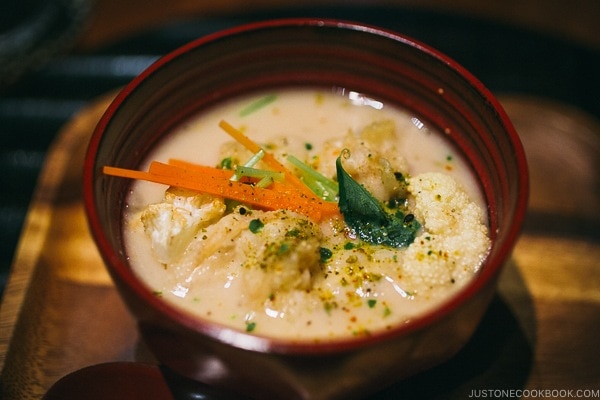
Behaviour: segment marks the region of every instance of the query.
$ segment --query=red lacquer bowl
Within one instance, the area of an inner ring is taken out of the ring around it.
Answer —
[[[355,398],[364,396],[389,384],[447,360],[463,346],[473,333],[494,294],[499,273],[510,254],[520,231],[527,203],[528,183],[526,160],[517,134],[499,103],[480,82],[456,62],[428,46],[393,32],[350,22],[308,19],[269,21],[242,26],[201,38],[161,58],[122,90],[100,121],[90,143],[84,169],[84,194],[86,211],[93,236],[117,287],[138,322],[142,338],[160,362],[183,375],[230,391],[260,398],[300,399]],[[254,91],[291,86],[341,87],[404,107],[448,136],[462,152],[479,178],[487,203],[493,246],[477,278],[456,295],[434,310],[393,329],[366,337],[322,341],[317,344],[294,343],[251,335],[188,315],[163,302],[138,280],[129,266],[122,239],[122,212],[130,181],[104,176],[100,169],[105,165],[136,168],[151,148],[183,120],[221,101]]]

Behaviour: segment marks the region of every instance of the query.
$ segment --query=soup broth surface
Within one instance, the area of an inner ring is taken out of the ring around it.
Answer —
[[[315,219],[293,210],[272,210],[241,204],[215,196],[143,181],[135,181],[126,203],[124,232],[127,252],[133,271],[157,296],[189,313],[243,331],[264,336],[313,341],[363,335],[392,328],[426,312],[453,295],[476,275],[490,247],[484,201],[469,166],[443,136],[406,111],[340,88],[330,91],[291,89],[239,98],[205,111],[172,133],[149,156],[144,169],[154,160],[168,163],[171,158],[213,167],[230,168],[247,163],[254,155],[221,129],[219,124],[223,119],[246,135],[293,172],[298,172],[287,157],[291,155],[336,184],[342,185],[335,166],[338,159],[345,172],[390,213],[402,210],[400,225],[415,227],[414,240],[399,246],[371,243],[347,223],[349,216],[338,213]],[[253,167],[267,170],[263,159]]]

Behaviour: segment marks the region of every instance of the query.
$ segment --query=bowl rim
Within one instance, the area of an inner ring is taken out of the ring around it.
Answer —
[[[449,316],[495,280],[511,252],[521,231],[526,211],[529,192],[528,169],[524,150],[515,128],[498,100],[476,77],[452,58],[428,45],[401,33],[361,22],[326,18],[283,18],[251,22],[218,31],[196,39],[173,50],[157,60],[137,76],[118,93],[97,124],[89,143],[84,162],[83,185],[84,206],[90,231],[113,279],[117,277],[129,287],[142,301],[177,325],[235,347],[256,351],[286,354],[318,354],[343,352],[411,334]],[[102,230],[94,198],[95,155],[99,149],[102,137],[112,118],[137,88],[155,73],[175,59],[201,46],[221,39],[254,31],[308,26],[346,29],[384,37],[407,45],[435,59],[464,79],[495,111],[508,136],[520,174],[513,222],[494,259],[486,259],[477,276],[454,294],[429,311],[387,330],[376,331],[367,336],[324,338],[317,340],[298,340],[257,335],[243,332],[191,314],[167,303],[156,296],[135,276],[128,264],[122,261],[117,251],[110,246],[106,233]]]

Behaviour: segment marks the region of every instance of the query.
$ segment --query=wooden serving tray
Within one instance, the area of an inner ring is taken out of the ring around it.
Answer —
[[[447,363],[383,391],[373,399],[390,399],[402,395],[413,397],[463,398],[483,391],[522,389],[552,391],[600,390],[600,211],[600,126],[597,120],[567,106],[533,98],[504,96],[500,98],[522,138],[530,164],[531,184],[530,208],[523,233],[501,277],[499,292],[474,337],[458,355]],[[64,127],[48,155],[25,225],[0,310],[0,397],[7,399],[39,399],[61,377],[86,366],[113,361],[154,361],[138,339],[135,323],[119,298],[88,232],[81,196],[81,171],[87,142],[98,120],[114,95],[109,94],[89,105]]]

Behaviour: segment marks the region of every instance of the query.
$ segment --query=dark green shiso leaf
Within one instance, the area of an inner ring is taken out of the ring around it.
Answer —
[[[346,223],[355,233],[358,238],[369,243],[398,248],[408,246],[413,242],[417,232],[422,225],[414,218],[405,218],[405,213],[398,209],[393,213],[386,211],[382,203],[377,200],[366,188],[351,177],[344,169],[342,165],[342,158],[348,156],[349,151],[345,149],[336,161],[336,168],[339,187],[339,198],[338,205]]]

